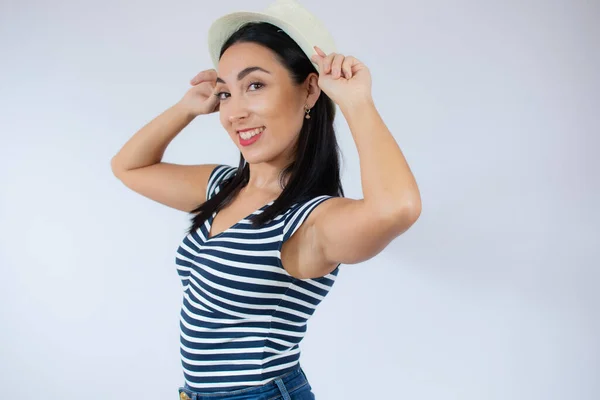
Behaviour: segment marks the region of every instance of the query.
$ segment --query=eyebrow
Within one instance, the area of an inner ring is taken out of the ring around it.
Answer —
[[[241,80],[250,73],[258,70],[264,72],[268,74],[272,74],[270,72],[260,67],[256,66],[251,66],[253,67],[248,67],[243,70],[238,74],[237,79],[239,81]],[[216,82],[219,83],[227,83],[222,79],[218,77],[217,76]]]

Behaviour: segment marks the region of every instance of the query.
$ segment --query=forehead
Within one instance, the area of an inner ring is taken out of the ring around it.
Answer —
[[[254,43],[236,43],[228,48],[223,54],[218,65],[218,76],[228,82],[232,79],[235,80],[235,75],[242,70],[250,66],[258,66],[274,74],[281,73],[283,67],[277,59],[275,53],[267,47]]]

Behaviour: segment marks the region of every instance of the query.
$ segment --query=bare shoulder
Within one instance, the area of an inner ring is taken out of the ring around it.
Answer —
[[[366,203],[364,199],[355,200],[346,198],[335,197],[318,204],[307,217],[303,224],[297,229],[289,240],[289,254],[281,254],[297,274],[306,277],[322,276],[332,271],[340,264],[357,264],[373,258],[382,251],[397,237],[406,231],[419,218],[419,212],[410,207],[400,208],[396,211],[383,210],[376,204]]]
[[[318,236],[315,227],[317,221],[321,220],[324,215],[331,211],[346,207],[351,207],[357,200],[349,199],[341,197],[329,197],[314,207],[301,225],[287,241],[283,244],[281,252],[282,263],[289,274],[299,279],[318,278],[326,275],[332,272],[340,264],[337,262],[330,262],[325,259],[322,253],[321,248],[318,242]]]

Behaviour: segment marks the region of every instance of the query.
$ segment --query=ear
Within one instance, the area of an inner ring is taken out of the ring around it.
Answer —
[[[307,77],[305,81],[305,87],[307,91],[307,95],[306,102],[311,109],[317,101],[321,93],[321,89],[318,84],[318,79],[319,77],[317,73],[310,73]]]

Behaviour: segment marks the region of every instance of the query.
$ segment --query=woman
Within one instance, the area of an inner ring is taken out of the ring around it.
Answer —
[[[177,250],[176,261],[184,292],[181,314],[181,352],[185,383],[179,390],[180,399],[314,399],[314,395],[299,361],[299,344],[306,331],[308,320],[332,286],[341,264],[355,264],[375,256],[416,221],[420,213],[420,197],[417,185],[399,148],[377,112],[371,94],[371,80],[368,68],[356,58],[322,50],[319,45],[333,49],[331,36],[315,17],[292,0],[281,0],[271,5],[263,14],[237,13],[220,19],[210,28],[209,41],[216,70],[204,70],[191,81],[192,87],[181,100],[135,134],[113,159],[113,171],[128,187],[156,201],[194,215],[190,229]],[[221,123],[241,153],[238,168],[225,165],[184,166],[160,162],[169,142],[196,117],[218,111]],[[336,103],[348,122],[359,153],[364,199],[345,199],[340,181],[338,149],[333,126]]]

